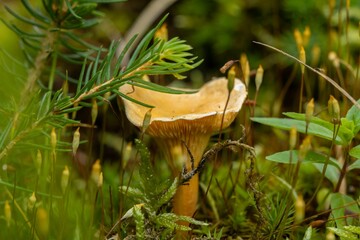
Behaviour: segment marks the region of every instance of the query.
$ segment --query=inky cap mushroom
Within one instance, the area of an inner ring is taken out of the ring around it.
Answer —
[[[228,127],[235,118],[242,106],[247,94],[245,86],[240,80],[236,79],[225,112],[224,110],[228,95],[227,78],[219,78],[206,83],[198,92],[190,94],[172,94],[157,92],[151,90],[133,86],[126,84],[119,88],[120,92],[127,95],[132,98],[149,105],[155,106],[151,112],[151,119],[146,131],[149,135],[153,136],[167,157],[170,165],[174,174],[179,174],[183,165],[186,166],[187,171],[191,171],[191,159],[188,153],[188,148],[194,157],[194,166],[197,166],[208,143],[210,136],[222,128]],[[179,215],[192,216],[196,209],[198,194],[198,174],[192,177],[187,185],[180,186],[175,195],[174,200],[174,212]],[[123,98],[127,117],[131,123],[138,127],[142,128],[145,115],[150,109]],[[174,162],[179,159],[179,151],[184,162],[180,163]]]

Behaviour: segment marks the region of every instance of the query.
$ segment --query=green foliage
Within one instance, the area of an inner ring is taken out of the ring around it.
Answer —
[[[10,238],[20,227],[22,232],[31,232],[34,239],[43,238],[38,231],[36,209],[41,208],[46,213],[49,228],[42,234],[47,237],[63,239],[92,239],[96,234],[105,235],[105,228],[98,226],[112,225],[114,216],[120,206],[111,204],[113,200],[119,201],[119,195],[112,196],[111,188],[118,187],[119,183],[107,178],[105,174],[113,174],[107,168],[103,174],[99,168],[90,173],[92,157],[91,147],[84,162],[72,148],[72,127],[79,127],[83,135],[87,126],[94,130],[96,119],[92,119],[92,125],[80,121],[75,115],[85,107],[102,107],[117,96],[124,96],[117,90],[121,85],[126,84],[174,94],[184,94],[189,92],[172,89],[142,80],[143,75],[172,75],[181,79],[183,73],[201,64],[190,52],[191,47],[177,37],[168,40],[154,40],[155,31],[164,23],[166,16],[140,41],[126,66],[123,61],[124,57],[137,36],[133,37],[118,55],[117,52],[119,45],[118,41],[111,42],[109,47],[98,47],[94,41],[88,41],[94,31],[87,31],[97,24],[104,15],[97,10],[98,3],[113,3],[122,1],[73,1],[67,0],[61,1],[43,0],[41,9],[33,5],[27,0],[20,1],[28,14],[23,16],[8,7],[4,7],[20,24],[1,19],[5,25],[18,35],[27,64],[22,63],[1,49],[1,68],[14,77],[14,86],[18,87],[14,96],[7,93],[1,96],[0,113],[0,163],[6,170],[0,172],[1,202],[8,198],[12,204],[13,210],[19,212],[22,217],[16,218],[16,224],[11,224],[8,231],[0,233],[0,238]],[[142,210],[138,205],[132,212],[136,218],[139,236],[144,233],[145,221],[149,215],[157,216],[159,208],[170,201],[178,185],[177,178],[172,184],[168,182],[162,183],[153,175],[152,180],[156,179],[156,191],[152,191],[148,182],[144,179],[141,190],[129,188],[127,192],[136,198],[141,196],[141,203],[145,203],[146,215],[142,215]],[[193,220],[170,215],[159,215],[159,221],[155,223],[169,227],[179,219],[197,223]],[[32,192],[35,196],[36,207],[32,212],[25,206]],[[92,146],[94,140],[90,137],[86,140],[78,140],[80,144],[87,142]],[[104,202],[110,202],[110,214],[105,209]],[[109,196],[102,190],[109,188]],[[79,67],[79,74],[72,70]],[[99,180],[105,175],[106,182]],[[144,148],[141,153],[148,151]],[[25,202],[18,205],[18,201]],[[80,145],[83,151],[85,147]],[[148,168],[145,172],[152,170]]]
[[[175,230],[188,231],[192,229],[189,227],[177,224],[178,221],[184,221],[196,225],[208,225],[202,221],[198,221],[190,217],[184,216],[179,216],[173,213],[163,213],[159,210],[163,205],[169,203],[176,192],[177,188],[179,185],[178,178],[175,178],[173,182],[169,185],[169,181],[163,181],[154,173],[154,169],[150,161],[150,152],[140,140],[135,139],[136,147],[140,155],[141,161],[139,169],[141,188],[133,188],[125,186],[120,186],[120,191],[138,203],[132,208],[132,212],[135,219],[137,234],[142,237],[137,239],[145,239],[144,236],[145,231],[144,228],[144,222],[146,217],[150,222],[145,228],[150,228],[154,227],[159,228],[163,231],[171,233]],[[125,219],[131,216],[130,209],[121,219]],[[144,208],[144,213],[140,211]]]
[[[263,124],[279,128],[285,130],[289,130],[294,126],[298,132],[305,133],[307,132],[309,135],[313,135],[330,141],[333,139],[334,131],[334,125],[329,122],[316,117],[312,117],[308,126],[305,120],[305,114],[293,113],[283,113],[292,119],[276,118],[252,118],[253,121]],[[354,126],[359,123],[353,121],[352,118],[341,118],[341,124],[337,132],[336,141],[337,144],[343,145],[347,146],[358,133],[358,129],[355,129]],[[357,108],[354,105],[353,108]]]
[[[286,151],[280,152],[270,155],[266,157],[267,160],[276,162],[280,163],[291,164],[296,164],[298,161],[298,150],[295,150],[291,151]],[[327,157],[323,154],[312,151],[308,151],[304,159],[302,159],[303,163],[308,163],[306,162],[315,163],[325,163]],[[329,164],[335,166],[339,171],[341,167],[338,162],[334,158],[330,158]]]
[[[223,234],[223,229],[225,228],[222,228],[218,231],[215,229],[212,233],[211,230],[208,226],[204,226],[203,228],[202,226],[202,232],[206,234],[206,238],[209,239],[220,240],[222,238]]]
[[[260,222],[255,226],[254,233],[257,238],[260,238],[261,236],[265,237],[269,239],[283,239],[287,235],[291,233],[291,226],[294,220],[294,207],[289,199],[291,199],[289,194],[282,195],[282,192],[278,192],[271,196],[267,200],[267,209],[264,213],[264,222]]]
[[[83,29],[91,27],[99,23],[100,12],[96,11],[97,4],[93,1],[78,1],[75,5],[68,0],[57,2],[51,0],[43,1],[43,12],[32,6],[28,0],[21,0],[22,4],[33,18],[29,18],[19,15],[6,6],[6,10],[21,22],[26,24],[30,27],[37,27],[37,32],[32,28],[30,32],[26,29],[22,29],[14,24],[10,24],[3,20],[6,25],[19,36],[21,40],[24,54],[30,66],[34,67],[34,64],[39,56],[38,51],[44,51],[48,48],[53,49],[53,55],[59,54],[59,57],[72,63],[81,63],[84,56],[88,56],[99,48],[84,41],[72,30],[79,29]],[[63,48],[62,53],[58,52],[58,48]]]
[[[344,228],[343,229],[331,227],[328,227],[327,229],[333,232],[343,240],[355,240],[359,239],[360,229],[359,227],[355,226],[344,226]]]
[[[359,164],[358,160],[351,162],[340,163],[337,159],[331,157],[330,151],[325,155],[316,151],[316,149],[310,150],[307,145],[306,138],[301,144],[298,150],[292,150],[279,152],[266,157],[267,160],[274,162],[286,164],[296,164],[295,172],[289,171],[290,177],[291,187],[295,189],[300,166],[307,163],[311,163],[322,173],[321,178],[313,195],[309,201],[311,202],[317,193],[322,183],[324,176],[334,185],[335,193],[331,193],[330,200],[331,214],[336,224],[337,228],[330,228],[338,235],[345,239],[353,239],[353,235],[342,229],[345,225],[357,223],[357,217],[346,216],[346,210],[358,216],[360,212],[357,202],[350,196],[336,192],[340,189],[340,185],[344,176],[354,169],[359,169]],[[354,127],[359,124],[358,117],[360,113],[359,109],[354,105],[348,112],[345,118],[341,118],[341,122],[330,122],[313,116],[309,119],[306,114],[292,113],[283,113],[289,118],[285,119],[277,118],[252,118],[253,121],[280,129],[289,130],[294,128],[299,132],[308,135],[313,135],[321,139],[330,140],[332,143],[331,147],[335,144],[341,145],[346,149],[350,147],[356,138],[359,131],[358,127]],[[347,159],[351,156],[357,158],[358,157],[358,146],[356,146],[344,153],[349,155],[343,157]],[[308,228],[303,239],[311,239],[312,229]],[[299,156],[303,151],[304,153],[301,157]],[[269,222],[270,217],[266,217]]]
[[[308,227],[303,238],[303,240],[311,240],[312,232],[312,227],[310,227],[312,226]]]
[[[359,109],[354,106],[350,108],[346,115],[346,119],[352,122],[353,122],[353,132],[355,136],[360,130],[360,113]],[[360,100],[356,101],[359,103],[360,103]]]
[[[332,214],[335,220],[337,228],[342,228],[347,225],[359,224],[358,217],[353,218],[350,216],[345,219],[344,216],[346,216],[345,212],[350,212],[356,215],[360,214],[360,209],[358,205],[358,202],[356,201],[351,197],[350,196],[338,193],[333,193],[335,194],[331,194],[331,202]]]
[[[303,164],[307,163],[311,163],[312,164],[321,171],[324,165],[328,160],[330,165],[327,168],[325,175],[325,177],[331,181],[335,186],[339,178],[341,167],[337,161],[333,158],[328,158],[326,155],[312,151],[308,151],[306,154],[304,159],[301,160]],[[275,153],[266,157],[267,160],[279,163],[292,164],[296,164],[298,161],[298,150],[295,150],[291,151],[286,151]]]
[[[135,220],[136,226],[136,239],[145,239],[145,222],[144,224],[145,217],[142,213],[141,210],[141,206],[137,205],[136,205],[132,208],[133,210],[133,215]]]
[[[349,151],[349,155],[356,158],[360,158],[360,145],[358,145],[354,147]]]

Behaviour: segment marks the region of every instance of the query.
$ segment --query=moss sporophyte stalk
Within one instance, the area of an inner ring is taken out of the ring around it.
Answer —
[[[231,92],[227,107],[224,112],[224,108],[228,97],[228,80],[225,78],[219,78],[206,83],[197,93],[187,94],[170,94],[153,91],[128,85],[121,86],[119,90],[129,97],[141,102],[154,106],[151,112],[151,117],[150,121],[144,121],[149,110],[149,108],[135,103],[127,99],[123,99],[127,117],[136,127],[143,128],[144,122],[150,122],[145,132],[152,136],[161,148],[174,176],[178,176],[181,171],[188,172],[196,168],[207,145],[211,135],[220,130],[223,117],[223,128],[228,127],[235,118],[243,103],[247,94],[245,86],[240,80],[234,78],[234,86]],[[174,197],[173,204],[174,212],[179,215],[191,216],[195,213],[198,196],[199,178],[198,173],[189,180],[186,185],[180,185]],[[178,161],[182,161],[179,167]],[[183,171],[180,166],[184,166]]]

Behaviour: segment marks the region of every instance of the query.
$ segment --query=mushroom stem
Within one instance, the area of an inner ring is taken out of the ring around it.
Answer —
[[[200,160],[209,141],[210,135],[196,134],[192,135],[186,135],[189,137],[187,139],[183,139],[165,138],[158,139],[158,143],[164,151],[166,156],[169,160],[169,163],[174,163],[171,165],[174,174],[179,174],[184,165],[187,172],[192,171],[192,161],[189,150],[193,158],[194,167],[196,168]],[[195,212],[198,198],[199,178],[198,173],[191,178],[189,182],[179,187],[175,195],[173,200],[173,204],[174,212],[178,215],[180,215],[192,217]],[[179,224],[184,225],[190,225],[185,222],[179,222]],[[179,159],[183,160],[179,164]]]

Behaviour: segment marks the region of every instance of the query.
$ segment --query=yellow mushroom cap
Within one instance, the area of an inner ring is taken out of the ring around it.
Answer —
[[[245,86],[239,79],[235,79],[235,84],[230,96],[228,105],[224,114],[224,110],[228,94],[227,83],[227,78],[217,78],[203,85],[198,92],[189,94],[171,94],[158,92],[134,86],[127,84],[122,86],[119,90],[130,97],[139,101],[155,107],[151,112],[151,118],[147,133],[153,136],[165,138],[178,137],[180,132],[188,131],[193,133],[202,134],[208,134],[212,132],[220,131],[222,115],[225,114],[222,128],[227,128],[234,119],[241,108],[247,94]],[[145,115],[149,109],[146,107],[123,98],[127,117],[135,126],[142,127],[143,122]]]

